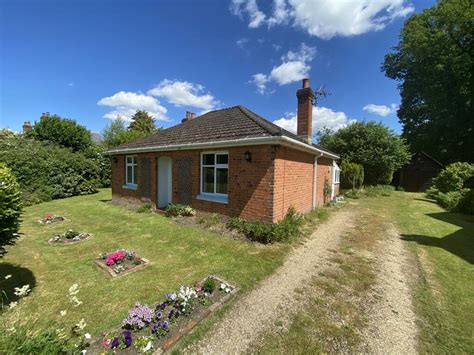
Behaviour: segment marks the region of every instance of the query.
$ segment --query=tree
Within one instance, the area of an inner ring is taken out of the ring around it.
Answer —
[[[343,160],[341,164],[342,175],[341,184],[344,188],[350,187],[353,189],[359,188],[363,185],[364,179],[364,170],[361,164],[352,163],[347,160]]]
[[[48,113],[43,113],[39,121],[36,121],[31,131],[27,133],[27,136],[41,141],[47,141],[54,143],[63,147],[70,148],[74,151],[84,151],[92,145],[92,141],[89,130],[87,130],[84,126],[77,124],[75,120],[61,117],[57,115],[51,115]]]
[[[403,136],[411,146],[413,152],[424,151],[446,164],[456,161],[474,162],[474,117],[472,105],[474,55],[473,48],[474,27],[471,22],[474,17],[474,7],[471,0],[440,0],[438,4],[420,14],[413,15],[406,23],[401,32],[399,44],[393,48],[393,52],[386,55],[382,68],[387,76],[400,82],[401,104],[397,114],[403,126]]]
[[[133,130],[129,130],[126,128],[125,121],[119,116],[114,120],[112,121],[103,129],[102,134],[104,138],[103,143],[106,148],[116,147],[116,146],[136,140],[145,136],[149,135],[149,133],[141,131]]]
[[[132,122],[128,128],[131,131],[135,131],[148,134],[152,134],[156,131],[155,120],[152,116],[149,115],[146,111],[142,110],[138,110],[131,118]]]
[[[0,238],[0,255],[4,253],[3,245],[10,243],[16,236],[19,226],[19,219],[21,214],[22,206],[21,193],[19,184],[17,182],[15,177],[9,168],[7,168],[5,164],[0,163]]]
[[[363,166],[366,184],[370,185],[381,184],[389,184],[395,171],[410,160],[410,156],[408,147],[402,139],[387,127],[380,123],[370,122],[356,122],[335,132],[326,130],[317,133],[319,144],[328,149],[337,152],[342,158]]]

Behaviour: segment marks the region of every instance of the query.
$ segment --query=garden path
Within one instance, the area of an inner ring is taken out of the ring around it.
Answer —
[[[292,251],[282,266],[259,286],[239,300],[231,310],[208,332],[207,336],[188,350],[192,353],[240,353],[246,351],[249,345],[254,342],[264,329],[271,329],[275,322],[290,317],[301,305],[301,299],[295,296],[295,291],[303,288],[306,283],[331,261],[328,260],[332,257],[331,250],[337,248],[343,234],[354,225],[357,215],[356,209],[344,208],[331,216],[326,222],[322,223],[305,243]]]
[[[252,352],[250,347],[262,339],[265,333],[275,328],[277,323],[290,323],[292,316],[305,307],[307,297],[302,297],[306,285],[320,274],[334,266],[332,259],[345,235],[350,231],[364,224],[363,209],[356,203],[335,213],[325,222],[318,226],[314,233],[300,246],[294,249],[280,268],[247,295],[243,296],[223,318],[215,324],[203,339],[187,348],[184,352],[210,354],[222,354]],[[364,311],[367,322],[367,326],[359,330],[362,340],[360,351],[374,354],[391,353],[416,353],[417,330],[416,319],[412,304],[410,283],[416,273],[410,254],[405,248],[399,234],[387,217],[383,215],[385,231],[378,241],[377,247],[365,256],[374,261],[373,268],[377,275],[375,284],[368,292],[365,297],[371,309]],[[371,211],[380,215],[380,211]]]

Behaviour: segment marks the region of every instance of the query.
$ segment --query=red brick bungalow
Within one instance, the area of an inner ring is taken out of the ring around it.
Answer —
[[[114,200],[124,198],[150,202],[160,208],[165,208],[170,202],[191,205],[194,209],[250,219],[257,219],[267,222],[276,222],[282,219],[290,206],[301,212],[307,212],[326,203],[323,191],[326,180],[332,190],[331,198],[339,193],[339,170],[335,162],[338,156],[312,143],[312,110],[313,92],[307,79],[303,79],[303,88],[297,91],[298,104],[297,135],[287,131],[261,117],[242,106],[238,106],[212,111],[197,117],[188,112],[182,123],[131,143],[120,145],[108,151],[112,156],[112,191]]]

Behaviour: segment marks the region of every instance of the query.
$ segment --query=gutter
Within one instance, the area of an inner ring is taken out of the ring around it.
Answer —
[[[313,209],[317,208],[317,164],[319,158],[323,156],[323,153],[319,154],[321,155],[315,156],[314,160],[313,177],[313,188],[312,205]]]
[[[333,159],[339,159],[339,156],[314,147],[294,139],[284,136],[269,136],[267,137],[247,138],[230,140],[214,141],[199,143],[178,144],[170,145],[155,146],[131,148],[111,149],[104,153],[108,155],[123,154],[152,152],[169,151],[192,150],[198,149],[221,148],[242,146],[261,145],[268,144],[285,146],[310,153],[315,154]]]

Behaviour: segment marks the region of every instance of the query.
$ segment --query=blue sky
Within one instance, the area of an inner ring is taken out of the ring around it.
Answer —
[[[200,113],[213,109],[241,104],[288,129],[293,129],[296,106],[296,90],[300,87],[302,77],[309,75],[313,89],[323,85],[331,93],[314,112],[315,127],[326,126],[337,129],[355,119],[381,121],[399,132],[400,128],[395,112],[400,100],[396,82],[390,80],[379,70],[384,56],[398,41],[398,35],[404,21],[413,13],[433,5],[435,1],[377,0],[340,1],[336,0],[212,0],[198,1],[78,0],[12,1],[0,0],[0,126],[19,131],[24,120],[36,121],[44,111],[75,119],[95,132],[99,131],[118,114],[127,119],[135,109],[145,109],[155,116],[158,125],[167,127],[180,122],[187,110]]]

